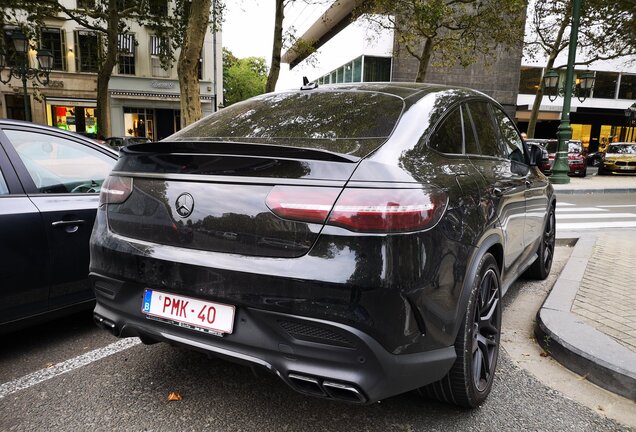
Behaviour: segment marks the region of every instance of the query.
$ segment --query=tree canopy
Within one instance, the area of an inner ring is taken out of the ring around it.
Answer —
[[[369,0],[361,3],[357,10],[357,15],[363,15],[376,26],[393,30],[399,46],[420,62],[416,82],[426,81],[426,73],[432,59],[441,66],[449,66],[460,65],[466,67],[474,63],[481,57],[487,58],[497,47],[517,45],[522,42],[525,0]]]
[[[265,93],[268,71],[265,58],[259,57],[249,57],[240,59],[235,56],[227,49],[223,47],[223,71],[224,105],[227,106],[260,94]]]
[[[584,0],[582,5],[577,42],[579,56],[574,66],[588,66],[598,61],[625,58],[636,55],[634,19],[635,12],[633,2],[631,7],[623,0]],[[559,55],[569,47],[572,16],[572,0],[531,0],[528,9],[529,27],[525,37],[525,55],[531,58],[546,59],[545,70],[566,68],[566,62],[558,64]],[[527,132],[529,137],[534,137],[535,128],[540,106],[543,98],[543,85],[538,85],[532,109]]]

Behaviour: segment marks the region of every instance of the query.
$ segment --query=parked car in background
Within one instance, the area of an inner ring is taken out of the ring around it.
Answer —
[[[550,160],[548,151],[545,146],[548,140],[534,139],[527,139],[525,141],[527,145],[531,147],[535,146],[540,150],[541,154],[541,158],[537,165],[543,174],[549,176],[552,174],[552,165]]]
[[[490,392],[497,363],[501,329],[502,296],[520,275],[544,280],[550,272],[555,242],[555,198],[550,183],[535,167],[542,154],[536,147],[528,152],[513,121],[493,99],[473,90],[414,83],[359,84],[313,87],[256,97],[220,110],[160,142],[126,146],[103,191],[91,243],[91,270],[97,301],[94,316],[98,325],[119,337],[139,336],[144,343],[164,342],[185,346],[272,372],[300,393],[354,403],[369,403],[415,389],[451,403],[472,408],[482,403]]]
[[[607,149],[598,171],[598,175],[603,175],[613,173],[625,174],[630,173],[636,173],[636,143],[623,143],[613,143],[608,145]]]
[[[39,320],[93,306],[94,298],[88,278],[89,251],[88,241],[92,229],[102,183],[116,162],[117,154],[111,150],[77,134],[27,122],[0,119],[0,332],[8,331]]]
[[[599,167],[603,159],[605,153],[601,151],[595,151],[597,152],[592,152],[587,154],[587,162],[588,166]]]
[[[568,152],[567,161],[569,168],[568,175],[584,177],[587,175],[587,158],[581,141],[575,140],[570,140],[568,143]],[[550,158],[552,171],[554,169],[554,163],[556,156],[558,145],[558,140],[551,140],[553,139],[547,141],[546,146]]]
[[[147,143],[152,141],[146,137],[132,137],[126,136],[128,137],[110,137],[105,140],[107,144],[111,147],[115,149],[119,149],[122,147],[133,144]]]

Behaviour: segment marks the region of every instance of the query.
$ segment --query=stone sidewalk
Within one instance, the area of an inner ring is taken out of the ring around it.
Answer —
[[[636,238],[632,238],[620,233],[609,233],[598,236],[572,307],[572,312],[601,332],[611,337],[619,343],[632,351],[636,353],[636,249],[634,245]],[[636,237],[636,231],[632,235]]]
[[[566,367],[598,385],[636,402],[636,230],[623,229],[591,234],[586,233],[577,239],[570,258],[538,313],[535,333],[538,341],[547,352]],[[570,178],[570,183],[554,185],[558,205],[559,195],[578,194],[589,195],[592,201],[594,194],[617,193],[630,193],[634,197],[629,204],[636,204],[636,176],[602,176],[592,175],[584,178]]]

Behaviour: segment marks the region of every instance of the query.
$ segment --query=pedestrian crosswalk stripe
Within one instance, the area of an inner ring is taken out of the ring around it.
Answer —
[[[636,221],[610,221],[601,223],[593,222],[566,223],[560,223],[556,226],[558,231],[565,230],[573,230],[592,229],[615,228],[636,228]]]
[[[558,214],[557,212],[556,217],[557,220],[568,219],[608,219],[631,218],[636,218],[636,213],[620,213],[584,214]]]
[[[561,209],[560,209],[557,204],[556,212],[557,214],[563,212],[569,212],[567,213],[574,212],[609,212],[609,210],[600,208],[592,207],[571,208]]]

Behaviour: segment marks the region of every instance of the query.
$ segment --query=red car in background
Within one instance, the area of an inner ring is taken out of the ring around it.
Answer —
[[[575,140],[570,140],[568,143],[568,155],[569,175],[584,177],[587,175],[587,155],[586,155],[581,141]],[[549,156],[551,168],[553,169],[557,151],[558,144],[558,140],[554,139],[546,140],[546,146]]]

